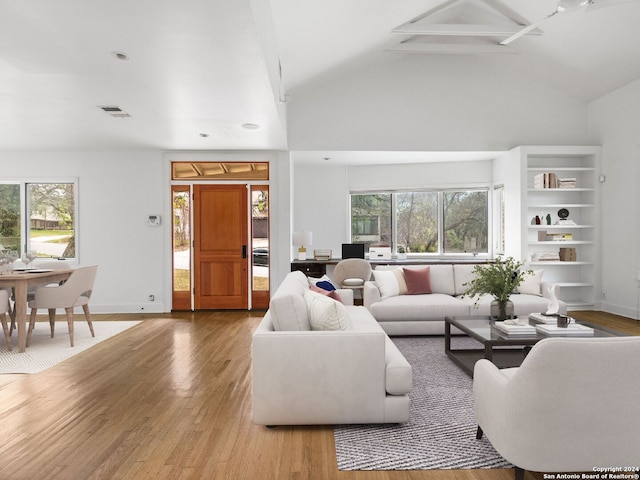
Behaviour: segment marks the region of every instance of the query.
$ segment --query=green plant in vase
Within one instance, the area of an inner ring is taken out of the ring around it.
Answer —
[[[506,320],[508,316],[507,310],[510,303],[510,296],[522,282],[525,277],[533,274],[533,270],[520,270],[525,262],[519,262],[510,256],[505,259],[497,257],[494,263],[476,265],[473,270],[474,276],[473,280],[462,285],[467,287],[463,296],[476,297],[474,307],[477,307],[481,295],[488,294],[493,296],[497,304],[498,310],[497,319],[501,321]]]

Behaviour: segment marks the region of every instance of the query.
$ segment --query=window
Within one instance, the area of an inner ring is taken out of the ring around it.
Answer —
[[[73,259],[77,257],[76,242],[77,181],[65,182],[17,182],[0,184],[0,242],[4,249],[17,251],[21,254],[31,251],[39,257],[49,257]]]
[[[423,191],[386,193],[359,193],[351,195],[351,243],[365,243],[367,252],[369,246],[373,244],[390,245],[394,251],[401,249],[410,254],[488,254],[488,189],[483,189],[471,190]]]

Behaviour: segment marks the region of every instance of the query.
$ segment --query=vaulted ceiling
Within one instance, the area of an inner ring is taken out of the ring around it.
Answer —
[[[640,0],[594,0],[594,9],[554,15],[530,33],[505,46],[499,43],[525,25],[544,18],[557,8],[557,0],[336,0],[186,0],[179,2],[168,0],[89,2],[85,0],[0,0],[0,150],[55,150],[156,149],[160,150],[287,149],[286,104],[304,93],[305,86],[344,74],[354,67],[392,55],[413,55],[416,62],[430,55],[474,55],[521,72],[587,102],[640,78]]]

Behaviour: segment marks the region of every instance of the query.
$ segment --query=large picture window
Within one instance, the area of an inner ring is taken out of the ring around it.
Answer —
[[[8,182],[0,184],[0,242],[2,249],[16,251],[21,255],[27,252],[31,252],[39,257],[75,259],[77,257],[76,242],[77,181],[39,182]]]
[[[403,251],[409,254],[487,254],[489,249],[488,230],[488,189],[465,190],[355,193],[351,195],[351,243],[364,243],[368,252],[369,246],[378,244],[391,246],[394,252]]]

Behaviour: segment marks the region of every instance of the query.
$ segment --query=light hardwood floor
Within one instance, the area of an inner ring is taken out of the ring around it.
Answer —
[[[97,329],[101,320],[144,319],[140,325],[39,374],[0,376],[0,479],[25,480],[56,479],[72,480],[95,479],[184,479],[331,480],[335,479],[374,480],[387,479],[512,480],[513,470],[470,470],[371,472],[341,472],[337,470],[332,428],[328,426],[264,428],[251,422],[251,335],[264,312],[205,312],[158,315],[93,315]],[[608,325],[630,334],[640,334],[640,322],[621,317],[589,312],[577,314],[573,316]],[[526,479],[541,479],[543,474],[527,472]],[[77,329],[85,327],[79,320]]]

